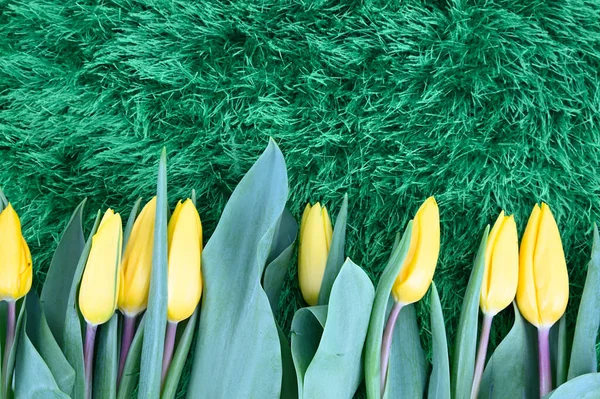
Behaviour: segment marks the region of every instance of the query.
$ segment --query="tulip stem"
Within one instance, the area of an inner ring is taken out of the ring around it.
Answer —
[[[117,385],[119,385],[121,380],[125,365],[127,357],[134,335],[135,330],[136,316],[130,316],[125,314],[123,319],[124,323],[123,325],[121,346],[119,364],[118,374],[117,381]]]
[[[384,394],[387,376],[387,372],[391,348],[393,333],[398,316],[401,310],[404,305],[395,301],[388,318],[383,335],[381,350],[380,376],[381,380],[381,398]]]
[[[84,351],[85,382],[85,395],[86,399],[92,399],[92,382],[93,368],[94,350],[96,334],[97,330],[97,326],[86,322],[86,329]]]
[[[470,399],[476,399],[479,393],[480,385],[484,369],[492,322],[494,315],[490,314],[484,313],[482,323],[482,327],[477,355],[476,365],[474,374],[471,394]]]
[[[164,384],[165,379],[172,359],[174,348],[176,334],[177,328],[178,323],[169,321],[167,324],[164,349],[162,371],[162,376],[161,385]]]
[[[550,358],[549,335],[550,327],[538,327],[538,344],[539,366],[540,397],[544,396],[550,392],[552,388],[552,382]]]
[[[4,393],[3,397],[7,397],[8,387],[11,383],[7,379],[8,364],[11,350],[14,343],[15,334],[16,312],[16,301],[7,301],[7,316],[6,337],[5,350],[3,362],[2,375],[2,380],[4,385],[3,393]]]

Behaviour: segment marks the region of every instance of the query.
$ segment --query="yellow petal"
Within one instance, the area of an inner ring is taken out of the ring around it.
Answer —
[[[430,197],[422,204],[414,218],[413,229],[409,251],[405,260],[401,271],[395,282],[392,290],[392,294],[397,302],[408,304],[419,301],[426,293],[431,283],[435,270],[438,258],[440,246],[440,234],[439,211],[436,203],[434,197]]]
[[[146,204],[137,218],[134,224],[126,247],[121,266],[123,279],[119,297],[118,306],[121,312],[130,316],[134,316],[146,309],[147,304],[152,264],[153,241],[156,210],[156,197]]]
[[[331,236],[331,222],[325,208],[321,208],[320,204],[316,203],[314,206],[306,208],[301,227],[300,242],[298,260],[298,276],[300,288],[304,299],[308,304],[312,306],[317,304],[328,255]]]
[[[176,209],[169,223],[169,229],[171,236],[168,258],[168,321],[177,322],[187,319],[194,311],[200,300],[202,292],[201,258],[202,244],[202,229],[199,215],[192,201],[188,199]]]
[[[179,201],[178,202],[175,209],[170,218],[168,226],[168,247],[170,247],[174,231],[174,229],[177,223],[177,219],[179,218],[180,212],[182,208],[182,203],[183,202]]]
[[[93,238],[90,251],[82,278],[79,295],[79,306],[82,313],[87,322],[94,325],[103,324],[111,318],[116,308],[120,284],[121,273],[120,269],[122,246],[122,224],[120,215],[109,209],[105,214],[99,227]]]
[[[513,216],[505,217],[502,211],[489,235],[488,242],[486,249],[486,262],[482,284],[480,301],[480,305],[483,312],[490,315],[495,315],[509,305],[514,300],[516,293],[518,281],[519,264],[518,239],[516,225]]]
[[[9,301],[16,300],[27,294],[31,286],[32,264],[29,249],[23,238],[21,230],[21,224],[18,216],[10,203],[0,214],[0,300],[5,300]]]

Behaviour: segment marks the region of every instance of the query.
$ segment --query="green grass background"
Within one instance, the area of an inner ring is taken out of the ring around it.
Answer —
[[[61,231],[74,207],[85,197],[89,198],[88,219],[96,208],[112,207],[126,215],[137,196],[147,199],[154,193],[158,154],[165,145],[169,154],[169,193],[171,205],[195,188],[206,237],[210,237],[230,192],[273,136],[286,156],[290,181],[289,209],[299,218],[306,202],[322,201],[335,215],[345,192],[350,198],[347,254],[375,281],[389,254],[395,233],[403,228],[426,196],[435,195],[441,211],[442,247],[435,279],[441,294],[449,335],[453,337],[473,257],[483,228],[494,221],[501,208],[515,215],[521,234],[535,201],[545,201],[551,206],[561,230],[571,281],[569,324],[573,324],[591,247],[591,229],[600,209],[599,135],[600,3],[596,0],[347,1],[105,0],[0,0],[0,184],[22,217],[24,233],[34,255],[35,285],[39,290]],[[295,309],[303,305],[292,266],[278,318],[288,329]],[[511,323],[510,311],[495,324],[491,345],[496,345]],[[429,340],[426,319],[422,339]]]

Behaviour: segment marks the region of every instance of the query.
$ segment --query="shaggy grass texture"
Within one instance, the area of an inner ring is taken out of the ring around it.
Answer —
[[[157,160],[163,144],[169,152],[169,192],[172,205],[195,187],[206,238],[210,236],[231,191],[273,136],[286,156],[290,180],[289,207],[298,218],[306,202],[322,201],[336,215],[344,192],[350,195],[350,209],[347,254],[376,280],[389,254],[396,232],[402,230],[423,200],[434,193],[441,210],[442,250],[435,279],[440,291],[450,337],[454,336],[461,302],[478,242],[485,225],[494,221],[501,208],[515,215],[521,234],[536,200],[549,203],[561,228],[571,281],[569,324],[573,324],[591,247],[591,229],[600,209],[599,135],[600,5],[598,1],[519,0],[425,1],[256,1],[47,0],[0,0],[0,184],[21,214],[34,257],[36,288],[40,287],[62,229],[73,209],[85,197],[89,197],[88,219],[95,208],[113,207],[126,215],[138,195],[148,200],[154,191]],[[303,305],[292,266],[278,317],[288,331],[295,310]],[[494,324],[492,346],[497,344],[512,322],[509,310]],[[427,320],[423,318],[423,341],[428,342]]]

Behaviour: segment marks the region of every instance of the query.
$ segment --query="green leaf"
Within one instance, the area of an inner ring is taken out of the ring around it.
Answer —
[[[62,235],[49,267],[47,275],[43,285],[40,300],[48,324],[57,342],[62,346],[64,341],[64,331],[70,298],[75,276],[85,243],[82,225],[82,214],[87,200],[83,200],[74,211]]]
[[[122,247],[122,251],[124,255],[126,249],[127,243],[131,234],[136,219],[138,215],[141,202],[142,198],[138,198],[134,204],[130,213],[123,236]]]
[[[98,332],[96,346],[94,369],[94,379],[93,383],[94,399],[108,399],[116,397],[117,389],[116,385],[118,370],[118,359],[119,355],[118,348],[118,315],[116,312],[108,322],[98,327]]]
[[[3,211],[5,207],[7,207],[9,202],[2,189],[0,187],[0,212],[2,212]]]
[[[537,330],[523,319],[516,304],[513,303],[515,321],[511,330],[498,346],[491,356],[484,371],[479,392],[479,399],[528,398],[539,398],[537,343]]]
[[[298,391],[296,375],[290,344],[280,327],[278,325],[278,332],[280,343],[283,371],[281,393],[281,399],[298,399]]]
[[[553,392],[544,398],[559,399],[596,399],[600,397],[600,373],[589,373],[577,377],[560,386]]]
[[[141,352],[142,348],[145,322],[145,316],[143,316],[138,326],[130,347],[126,360],[118,391],[117,398],[120,399],[130,399],[133,392],[137,385],[139,378],[141,358]]]
[[[165,380],[161,397],[163,399],[171,399],[175,397],[180,379],[191,347],[194,334],[196,330],[199,308],[198,306],[193,314],[187,321],[182,334],[177,344],[177,348],[174,354]],[[180,323],[180,328],[182,328],[184,323]]]
[[[16,305],[16,316],[15,335],[14,339],[13,344],[10,349],[7,365],[6,371],[4,375],[5,379],[3,382],[3,391],[8,394],[5,396],[9,398],[12,391],[11,383],[13,379],[13,374],[15,363],[15,358],[17,350],[17,345],[19,337],[22,333],[22,329],[21,326],[24,320],[24,316],[26,307],[26,296],[21,300],[17,301]]]
[[[345,194],[340,210],[335,220],[335,225],[326,265],[319,294],[318,305],[324,305],[328,304],[331,291],[334,283],[345,261],[345,250],[346,232],[348,209],[348,195]]]
[[[293,361],[296,371],[297,379],[298,397],[303,399],[304,395],[303,385],[306,372],[319,346],[323,332],[327,316],[327,305],[321,305],[317,306],[307,307],[297,310],[293,317],[291,329],[291,352]]]
[[[419,328],[416,315],[415,305],[411,304],[403,307],[399,314],[393,334],[390,355],[385,393],[384,398],[423,398],[425,393],[427,381],[427,364],[425,356],[420,340]],[[389,314],[395,301],[390,297],[386,314]]]
[[[374,297],[374,290],[371,281],[361,268],[348,259],[344,263],[332,287],[324,329],[317,349],[305,373],[303,384],[303,398],[352,398],[362,378],[362,354]]]
[[[564,314],[555,325],[553,325],[550,331],[550,346],[551,364],[553,379],[553,385],[558,386],[567,381],[568,363],[567,337],[566,322],[566,317]]]
[[[570,362],[568,373],[568,380],[587,373],[593,373],[597,371],[597,365],[596,342],[598,331],[600,327],[600,295],[597,294],[600,292],[600,238],[597,226],[594,224],[594,235],[591,260],[588,265],[587,275],[577,317],[571,353]]]
[[[154,399],[160,397],[161,385],[162,362],[164,347],[164,343],[167,319],[167,303],[168,299],[167,286],[167,188],[166,161],[166,151],[164,147],[160,159],[157,183],[157,202],[154,237],[152,271],[149,292],[148,306],[145,315],[145,329],[141,356],[139,389],[138,398]]]
[[[243,178],[235,189],[211,238],[203,251],[203,272],[205,287],[200,316],[198,338],[187,397],[227,398],[274,398],[280,395],[282,375],[282,364],[279,339],[276,325],[267,295],[260,285],[276,229],[284,209],[288,193],[287,173],[283,156],[275,143],[271,140],[266,150]]]
[[[430,319],[432,338],[432,359],[433,367],[429,382],[428,398],[433,399],[451,399],[450,373],[449,358],[444,318],[441,304],[438,292],[435,283],[432,283],[430,295]]]
[[[98,210],[94,224],[82,252],[77,266],[74,273],[69,293],[64,323],[62,348],[65,356],[75,371],[75,382],[72,396],[76,398],[81,398],[85,397],[85,381],[83,351],[83,338],[82,327],[84,322],[80,316],[77,302],[78,300],[77,295],[80,282],[91,247],[92,242],[92,238],[96,231],[100,222],[100,212]],[[44,302],[42,306],[44,309]]]
[[[75,372],[67,360],[51,331],[41,307],[40,301],[35,290],[31,290],[27,296],[26,309],[26,332],[31,342],[50,370],[60,390],[70,395],[72,393],[75,380]]]
[[[265,269],[263,280],[263,288],[269,300],[273,313],[277,313],[279,299],[283,285],[293,253],[293,245],[296,239],[298,232],[298,225],[295,219],[289,210],[285,209],[281,217],[275,236],[269,257],[267,261],[268,265]]]
[[[37,351],[26,333],[22,333],[20,336],[17,349],[17,358],[15,370],[15,399],[68,399],[71,397],[60,390],[50,370],[40,355]]]
[[[367,394],[368,398],[378,399],[381,397],[380,388],[380,364],[382,337],[387,314],[387,309],[391,291],[397,277],[400,272],[409,248],[412,231],[412,222],[410,220],[400,241],[397,237],[388,263],[380,278],[376,289],[373,307],[370,319],[365,349],[365,379]]]
[[[472,386],[475,363],[477,340],[478,318],[481,286],[485,263],[485,252],[489,231],[489,224],[484,232],[465,293],[458,326],[456,337],[453,368],[452,371],[452,386],[454,389],[454,398],[457,399],[469,398]]]

